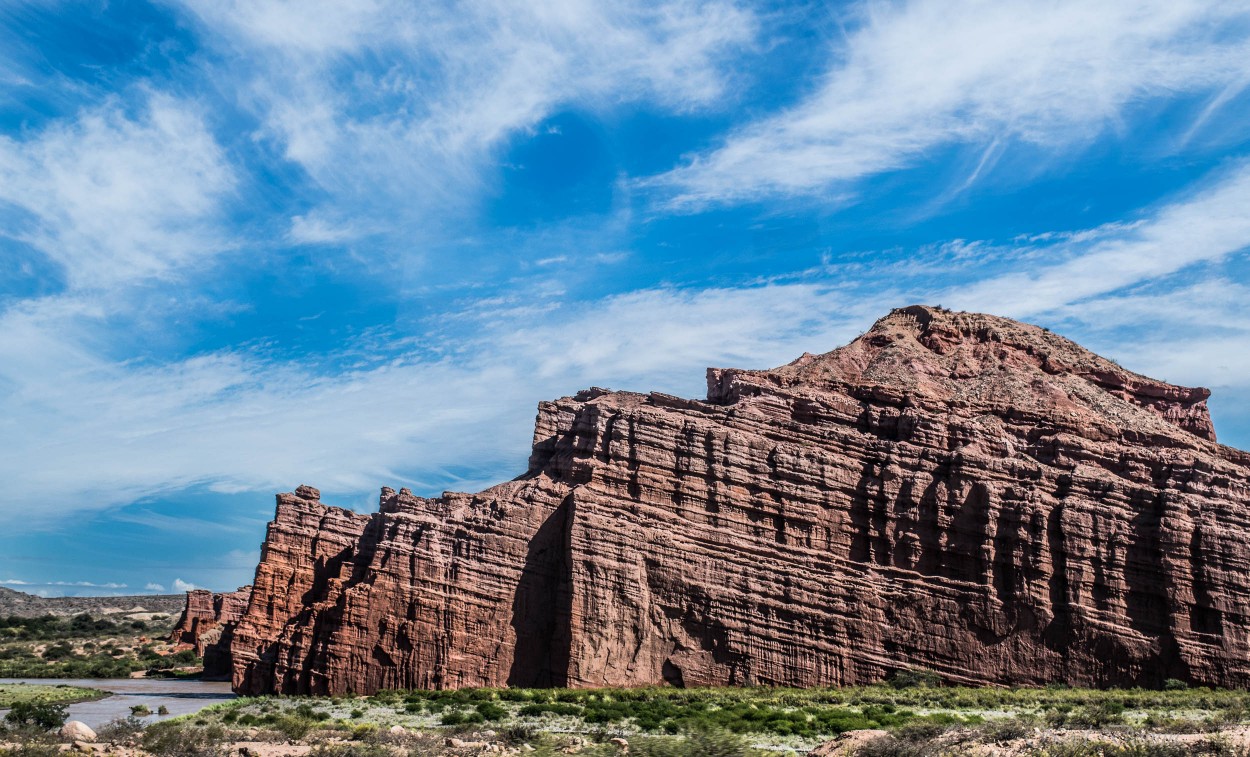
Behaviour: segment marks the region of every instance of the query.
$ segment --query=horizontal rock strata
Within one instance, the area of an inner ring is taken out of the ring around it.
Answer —
[[[448,493],[431,500],[383,488],[379,511],[369,516],[323,505],[310,486],[279,496],[247,610],[232,632],[233,681],[240,693],[346,693],[398,687],[721,685],[845,685],[879,681],[900,668],[928,668],[953,681],[976,684],[1160,685],[1167,678],[1227,687],[1250,684],[1250,455],[1216,444],[1205,391],[1140,377],[1044,329],[996,317],[915,306],[894,311],[846,347],[768,371],[709,370],[707,401],[593,389],[539,407],[529,471],[519,478],[477,494]]]
[[[246,611],[252,592],[252,586],[244,586],[232,592],[214,593],[200,588],[186,592],[186,603],[181,615],[170,636],[169,642],[192,648],[204,660],[204,677],[227,679],[232,675],[232,663],[230,653],[233,630]]]

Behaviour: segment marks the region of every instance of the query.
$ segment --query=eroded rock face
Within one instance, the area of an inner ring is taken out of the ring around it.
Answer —
[[[520,478],[475,495],[451,493],[430,500],[384,488],[378,514],[362,515],[322,505],[310,486],[279,496],[247,611],[233,632],[235,689],[248,694],[369,692],[383,687],[723,685],[843,685],[878,681],[899,668],[930,668],[952,681],[1002,684],[1159,685],[1167,678],[1224,686],[1250,685],[1250,455],[1215,443],[1204,390],[1178,387],[1131,373],[1057,335],[1003,318],[914,307],[894,311],[847,347],[768,371],[708,370],[708,401],[592,389],[539,407],[529,471]]]
[[[199,589],[188,591],[186,597],[186,605],[169,639],[172,643],[192,646],[204,660],[204,676],[210,678],[228,678],[232,672],[230,653],[233,628],[246,612],[252,591],[252,586],[244,586],[232,592],[216,593]]]

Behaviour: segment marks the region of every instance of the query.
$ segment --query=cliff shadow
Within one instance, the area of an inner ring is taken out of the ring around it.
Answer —
[[[882,487],[881,470],[885,466],[883,461],[871,459],[865,461],[861,469],[860,476],[853,493],[849,513],[853,530],[849,557],[853,562],[889,565],[891,546],[887,530],[889,518],[889,503]]]
[[[1150,492],[1138,490],[1131,495],[1130,502],[1135,514],[1131,522],[1131,540],[1128,547],[1125,569],[1126,597],[1126,609],[1132,628],[1146,635],[1159,636],[1170,632],[1171,614],[1167,576],[1157,569],[1165,560],[1161,531],[1166,501],[1164,492]]]
[[[1064,511],[1067,506],[1066,501],[1071,491],[1072,477],[1066,474],[1059,477],[1055,494],[1056,503],[1046,517],[1046,543],[1051,565],[1051,571],[1047,581],[1051,619],[1042,631],[1042,642],[1051,651],[1065,652],[1073,642],[1075,634],[1071,597],[1071,589],[1068,573],[1068,556],[1064,524]]]
[[[524,567],[514,595],[511,624],[516,634],[514,655],[506,684],[511,687],[562,687],[567,685],[571,635],[571,611],[572,601],[571,566],[568,561],[568,522],[573,510],[570,494],[542,523],[529,543]]]
[[[985,586],[990,583],[988,565],[984,548],[991,540],[989,529],[992,517],[991,493],[987,485],[980,480],[972,480],[961,504],[959,500],[960,480],[952,480],[948,496],[952,513],[947,542],[948,546],[943,557],[943,574],[951,579]]]

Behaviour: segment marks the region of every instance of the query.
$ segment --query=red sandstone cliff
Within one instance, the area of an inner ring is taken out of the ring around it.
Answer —
[[[996,317],[915,307],[894,311],[847,347],[768,371],[708,370],[708,401],[598,390],[540,404],[529,471],[485,492],[426,499],[384,488],[378,514],[362,515],[322,505],[314,488],[280,496],[257,571],[253,598],[233,633],[234,685],[241,692],[367,692],[383,687],[721,685],[840,685],[877,681],[900,667],[925,667],[967,683],[1160,684],[1166,677],[1227,687],[1250,685],[1250,455],[1217,444],[1205,402],[1209,393],[1139,377],[1043,329]]]
[[[252,586],[244,586],[233,592],[215,593],[200,589],[188,591],[186,595],[186,605],[168,640],[172,643],[189,645],[204,661],[204,677],[230,678],[232,670],[230,651],[233,628],[246,612],[252,591]]]

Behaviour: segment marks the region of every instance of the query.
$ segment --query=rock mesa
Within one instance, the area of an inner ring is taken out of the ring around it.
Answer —
[[[230,652],[233,629],[246,611],[251,595],[251,586],[244,586],[232,592],[214,593],[200,588],[186,592],[186,603],[181,615],[169,638],[171,643],[193,648],[204,661],[204,677],[209,678],[229,679],[232,671]]]
[[[1205,391],[1138,376],[1044,329],[997,317],[916,306],[893,311],[847,346],[770,370],[710,369],[706,401],[593,389],[539,406],[528,472],[478,494],[450,493],[431,499],[383,488],[378,512],[366,515],[323,505],[311,486],[278,496],[248,607],[231,631],[233,683],[241,693],[342,693],[401,687],[721,685],[845,685],[878,681],[903,668],[929,668],[951,681],[973,684],[1161,685],[1168,677],[1211,686],[1250,685],[1250,455],[1216,443]]]

